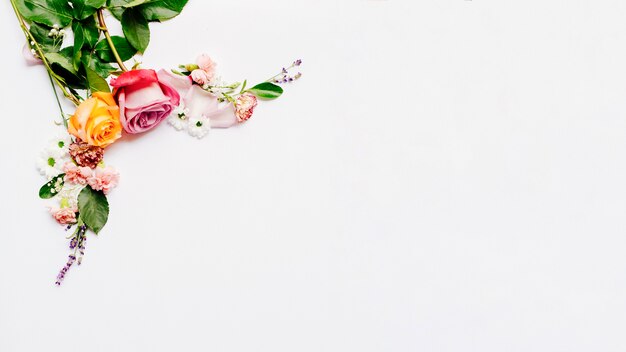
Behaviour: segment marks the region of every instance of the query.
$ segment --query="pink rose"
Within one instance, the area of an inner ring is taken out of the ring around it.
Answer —
[[[93,171],[88,167],[79,167],[75,165],[75,164],[71,162],[66,162],[63,167],[63,171],[65,175],[64,179],[66,183],[75,184],[86,185],[88,178],[92,177]]]
[[[120,120],[126,132],[132,134],[141,133],[149,130],[155,127],[166,118],[170,115],[172,110],[179,104],[180,97],[176,90],[168,84],[159,80],[158,76],[154,70],[133,70],[121,74],[118,78],[111,80],[111,84],[114,88],[113,93],[118,103],[120,110]]]
[[[92,176],[88,179],[88,183],[91,188],[98,191],[102,190],[104,194],[108,194],[110,190],[114,188],[118,185],[119,181],[119,173],[113,168],[108,166],[104,168],[98,168]]]
[[[256,96],[248,93],[244,93],[236,100],[235,107],[235,113],[239,122],[243,122],[249,119],[252,115],[256,106],[258,104]]]
[[[71,208],[62,208],[60,209],[50,209],[50,212],[54,218],[57,222],[64,225],[71,224],[75,224],[77,221],[76,217],[76,213],[79,209]]]
[[[215,73],[217,64],[207,55],[206,54],[202,54],[197,58],[196,63],[199,66],[200,70],[204,71],[207,75],[209,81],[213,80]]]
[[[192,71],[190,77],[191,77],[193,81],[202,86],[206,85],[210,81],[209,77],[206,72],[200,69],[197,69]]]
[[[158,74],[160,80],[175,88],[183,99],[184,105],[189,110],[188,117],[197,117],[206,116],[209,120],[212,128],[227,128],[237,124],[237,120],[232,103],[220,103],[215,95],[204,90],[199,85],[193,85],[191,79],[186,76],[176,75],[168,71],[160,70]]]

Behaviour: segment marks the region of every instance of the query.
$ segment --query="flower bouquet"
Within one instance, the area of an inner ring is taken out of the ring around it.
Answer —
[[[56,284],[60,286],[69,269],[75,264],[81,264],[89,231],[98,234],[107,223],[109,212],[108,193],[119,184],[120,176],[117,170],[104,162],[106,148],[126,135],[147,133],[165,121],[176,130],[183,131],[196,138],[204,138],[212,128],[228,128],[242,123],[251,118],[260,99],[269,100],[278,98],[283,92],[282,84],[293,82],[302,76],[300,72],[293,73],[303,62],[298,59],[264,82],[252,85],[247,82],[225,82],[217,74],[215,62],[206,54],[201,55],[192,63],[181,64],[170,70],[143,68],[137,59],[149,46],[151,23],[169,20],[179,15],[189,0],[156,1],[152,0],[10,0],[18,22],[26,38],[23,53],[28,63],[45,67],[57,99],[63,131],[46,146],[38,161],[38,167],[46,181],[39,191],[39,197],[53,201],[48,210],[54,218],[68,233],[70,253],[67,262],[57,276]],[[107,26],[106,19],[119,21],[122,29],[120,34],[112,35]],[[76,107],[70,114],[64,111],[58,95],[58,91]]]

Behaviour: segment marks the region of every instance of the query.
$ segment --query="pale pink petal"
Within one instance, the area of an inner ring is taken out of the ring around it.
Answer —
[[[174,74],[172,72],[161,69],[157,74],[160,82],[168,84],[169,86],[173,88],[179,93],[180,97],[184,97],[192,85],[192,81],[190,77],[186,76],[182,76]]]

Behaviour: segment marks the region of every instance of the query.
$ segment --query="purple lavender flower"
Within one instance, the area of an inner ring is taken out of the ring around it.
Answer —
[[[64,267],[61,269],[57,277],[57,281],[54,283],[58,286],[60,286],[66,274],[74,263],[76,259],[76,258],[73,254],[69,254],[68,260]]]

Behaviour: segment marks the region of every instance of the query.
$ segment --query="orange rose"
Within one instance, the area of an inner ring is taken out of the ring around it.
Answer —
[[[122,133],[122,126],[120,122],[119,108],[116,103],[111,93],[95,92],[91,97],[80,104],[75,113],[69,120],[68,128],[68,132],[83,141],[91,145],[101,147],[105,147],[111,144],[121,137]]]

